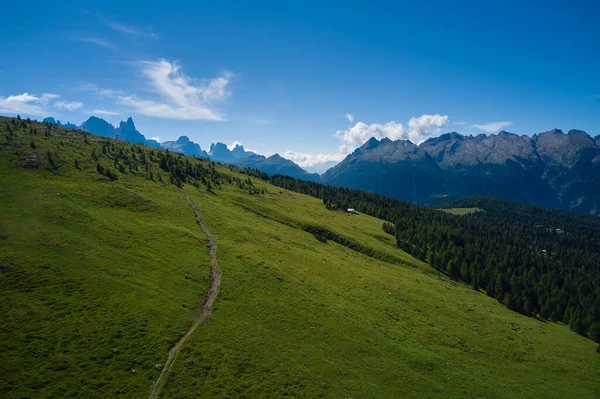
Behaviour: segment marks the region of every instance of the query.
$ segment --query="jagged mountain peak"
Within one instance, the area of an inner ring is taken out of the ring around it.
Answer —
[[[594,187],[599,185],[583,183],[594,181],[600,176],[600,137],[593,139],[584,131],[572,130],[566,135],[558,128],[531,137],[503,131],[489,135],[468,136],[453,132],[429,139],[417,146],[405,140],[392,141],[371,139],[323,175],[324,183],[368,190],[423,204],[433,204],[440,198],[449,198],[453,196],[486,195],[564,209],[594,212],[600,198],[600,190]]]
[[[217,143],[212,143],[210,147],[209,151],[212,155],[215,151],[225,151],[225,150],[229,151],[226,144],[219,142],[215,142]]]
[[[132,117],[130,117],[125,121],[121,121],[118,128],[116,128],[111,124],[105,120],[91,115],[86,121],[81,124],[80,129],[103,137],[114,138],[138,144],[143,144],[155,148],[160,148],[160,144],[154,140],[149,140],[142,134],[136,130]]]
[[[265,156],[252,153],[252,155],[239,159],[230,161],[233,164],[241,167],[257,169],[270,175],[280,174],[289,176],[298,179],[310,181],[320,181],[320,176],[315,173],[309,173],[292,161],[282,157],[278,154],[274,154],[267,158]]]
[[[69,122],[63,123],[59,120],[54,119],[56,118],[51,117],[43,118],[43,122],[52,124],[56,125],[70,129],[79,129],[79,126]]]
[[[564,135],[564,133],[561,129],[555,128],[554,129],[544,132],[540,133],[539,136],[544,135]]]
[[[162,148],[168,149],[168,150],[199,158],[208,158],[209,154],[200,147],[200,145],[192,141],[186,136],[181,136],[175,141],[167,141],[160,144]]]
[[[177,144],[183,145],[187,144],[191,142],[188,136],[182,135],[184,136],[180,136],[176,141]]]
[[[250,151],[246,151],[242,144],[236,144],[234,148],[230,151],[233,153],[236,158],[240,158],[254,154],[254,153]]]
[[[104,122],[102,123],[110,124],[110,123],[103,119],[95,116],[91,116],[85,121],[88,122]]]
[[[371,149],[375,148],[380,145],[380,141],[375,138],[376,137],[372,137],[364,143],[359,149]]]
[[[121,121],[119,127],[121,129],[127,129],[128,131],[132,131],[136,130],[135,124],[132,117],[128,117],[126,121]]]

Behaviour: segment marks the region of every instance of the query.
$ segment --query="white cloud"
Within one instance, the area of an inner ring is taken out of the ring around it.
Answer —
[[[337,131],[333,136],[341,140],[341,145],[337,152],[327,154],[323,153],[314,154],[306,153],[299,153],[289,150],[283,153],[281,156],[296,163],[303,168],[310,168],[330,162],[340,162],[350,153],[356,148],[363,144],[372,137],[380,140],[384,138],[388,138],[392,140],[407,139],[423,141],[425,137],[440,133],[441,129],[448,125],[450,121],[448,116],[436,114],[430,115],[425,115],[418,117],[414,117],[409,120],[407,127],[400,123],[393,121],[382,124],[372,124],[368,125],[359,121],[353,126],[343,131]]]
[[[48,93],[43,93],[41,97],[39,99],[40,102],[45,104],[52,100],[56,99],[60,97],[58,94]]]
[[[211,102],[222,101],[231,94],[225,89],[232,75],[231,73],[225,73],[223,77],[218,78],[196,84],[193,79],[181,72],[181,66],[176,62],[170,62],[164,59],[157,61],[145,61],[140,63],[142,74],[146,76],[149,80],[154,89],[164,97],[172,101],[179,106],[197,105],[201,99],[207,102]]]
[[[97,115],[103,115],[108,116],[121,115],[119,114],[121,113],[112,111],[96,109],[94,110],[92,110],[91,113]]]
[[[156,33],[152,32],[152,28],[146,28],[142,29],[114,22],[109,22],[106,26],[115,31],[132,35],[151,38],[155,39],[159,37]]]
[[[53,104],[56,108],[63,110],[72,111],[73,111],[82,107],[84,105],[80,102],[76,101],[67,102],[69,101],[58,101]]]
[[[133,111],[143,115],[160,118],[183,120],[209,120],[222,121],[223,119],[216,114],[210,109],[198,107],[196,108],[174,107],[170,104],[156,102],[151,100],[147,100],[134,96],[118,96],[117,103],[130,107]]]
[[[218,78],[210,80],[206,86],[201,89],[202,98],[207,102],[221,101],[229,97],[231,93],[227,91],[227,86],[233,74],[229,72],[226,72],[223,77]]]
[[[438,133],[449,123],[449,117],[445,115],[434,114],[411,118],[408,123],[408,127],[394,121],[388,122],[384,124],[367,124],[359,121],[353,126],[345,130],[336,132],[333,136],[341,140],[341,145],[337,153],[325,154],[317,154],[297,153],[293,151],[286,151],[282,156],[293,161],[303,167],[310,167],[332,161],[338,162],[342,160],[356,148],[363,144],[372,137],[374,137],[379,140],[386,138],[393,140],[404,139],[409,139],[419,143],[425,138]]]
[[[217,78],[200,80],[194,79],[183,73],[178,63],[162,59],[158,61],[144,61],[136,63],[142,78],[146,79],[151,96],[143,96],[127,93],[121,90],[106,89],[90,83],[79,86],[80,90],[89,90],[107,98],[113,99],[115,103],[128,107],[127,111],[153,117],[182,120],[206,120],[221,121],[226,120],[217,112],[214,105],[227,99],[232,94],[228,90],[229,81],[234,74],[227,72]]]
[[[106,40],[101,39],[92,37],[84,37],[80,38],[77,38],[73,40],[86,43],[89,43],[102,47],[112,50],[116,50],[116,46],[111,42]]]
[[[344,115],[346,119],[350,122],[354,122],[354,116],[352,114],[348,113]]]
[[[436,114],[434,115],[423,115],[417,118],[413,117],[410,119],[408,124],[409,128],[409,135],[410,139],[417,142],[425,138],[439,133],[449,122],[449,116]]]
[[[372,137],[379,139],[386,137],[395,140],[408,138],[408,134],[403,125],[392,121],[383,125],[379,124],[374,124],[368,125],[362,122],[358,122],[353,126],[343,131],[337,131],[334,136],[338,138],[342,141],[340,152],[345,154],[349,153]]]
[[[472,127],[481,130],[488,133],[494,133],[504,128],[505,127],[511,126],[513,123],[509,121],[505,121],[501,122],[491,122],[484,124],[474,124],[470,126]]]
[[[346,155],[341,153],[329,154],[315,154],[297,153],[293,151],[287,151],[281,156],[296,163],[302,167],[311,167],[320,164],[332,161],[340,162]]]
[[[383,124],[374,124],[368,125],[362,122],[358,122],[353,126],[343,131],[337,131],[334,136],[343,141],[339,151],[344,154],[349,153],[372,137],[377,139],[388,138],[392,140],[405,139],[410,139],[415,142],[421,141],[426,137],[439,133],[449,122],[448,116],[436,114],[434,115],[423,115],[417,118],[415,117],[411,118],[408,123],[408,128],[404,128],[403,124],[393,121]]]
[[[44,107],[46,105],[52,100],[58,98],[59,95],[51,93],[45,93],[40,96],[37,96],[33,94],[24,93],[22,94],[5,97],[0,97],[0,112],[10,114],[21,114],[41,116],[47,115],[48,113]]]
[[[39,101],[39,98],[34,95],[30,95],[29,93],[22,93],[24,94],[10,96],[4,99],[8,103],[27,103],[37,101]]]
[[[233,74],[228,72],[217,78],[210,80],[202,80],[198,82],[182,72],[179,64],[162,59],[158,61],[145,61],[137,64],[142,75],[147,80],[151,90],[159,98],[145,98],[108,89],[100,89],[92,85],[89,88],[104,96],[113,97],[117,103],[130,107],[133,111],[147,116],[172,119],[187,120],[206,120],[221,121],[225,119],[213,108],[214,104],[225,100],[231,93],[226,89]]]
[[[150,140],[154,140],[160,143],[161,141],[160,137],[156,136],[157,137],[150,137]]]

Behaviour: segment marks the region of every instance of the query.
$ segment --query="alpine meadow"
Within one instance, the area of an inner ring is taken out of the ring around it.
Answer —
[[[600,392],[600,354],[594,341],[598,320],[598,219],[484,198],[467,199],[448,204],[446,211],[418,206],[370,193],[330,187],[143,146],[27,119],[1,117],[0,122],[0,170],[2,193],[0,200],[0,394],[7,398],[43,398],[66,397],[97,398],[298,397],[365,398],[431,397],[442,398],[596,398]],[[511,232],[510,239],[499,233],[494,239],[497,246],[511,247],[511,256],[497,259],[498,265],[476,261],[497,247],[472,248],[476,234],[503,228]],[[473,285],[473,276],[500,276],[502,295],[489,293],[486,284]],[[466,272],[431,259],[431,255],[468,265]],[[527,268],[505,263],[527,258]],[[576,237],[587,244],[579,247],[568,243]],[[443,232],[449,245],[436,245]],[[545,227],[526,227],[534,219]],[[561,254],[560,243],[574,249]],[[581,275],[589,281],[590,289],[578,280]],[[505,214],[519,215],[520,225]],[[424,230],[408,221],[423,221]],[[535,245],[523,246],[535,234]],[[551,291],[556,303],[545,301]],[[524,298],[512,296],[519,289]]]
[[[0,30],[0,319],[0,399],[314,399],[600,399],[600,23],[600,1],[311,1],[120,1],[70,2],[30,0],[3,3]]]

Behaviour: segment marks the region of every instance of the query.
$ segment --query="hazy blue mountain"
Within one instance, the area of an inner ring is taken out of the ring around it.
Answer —
[[[157,148],[161,148],[159,141],[146,139],[144,135],[139,132],[136,128],[132,118],[130,116],[125,122],[121,121],[119,126],[116,130],[116,138],[120,140],[138,144],[144,144],[151,147]]]
[[[156,148],[161,148],[159,143],[155,140],[146,139],[144,135],[139,132],[136,128],[132,118],[130,117],[125,121],[121,121],[119,126],[117,129],[111,124],[103,119],[92,116],[79,127],[80,129],[100,136],[117,139],[137,144],[142,144]]]
[[[224,143],[219,142],[211,144],[209,151],[210,158],[216,161],[226,163],[230,163],[235,160],[247,157],[253,155],[257,155],[253,152],[244,150],[244,147],[238,144],[233,150],[229,150],[229,148]]]
[[[200,158],[209,158],[209,154],[205,151],[201,149],[200,145],[191,141],[187,136],[181,136],[175,141],[169,141],[161,143],[161,147],[167,149],[171,151],[182,153],[186,155],[193,156]]]
[[[276,154],[267,158],[250,151],[246,151],[243,146],[238,144],[231,150],[223,143],[218,142],[211,144],[209,155],[212,160],[219,162],[232,164],[240,167],[257,169],[270,175],[279,174],[285,175],[299,179],[314,181],[319,181],[321,177],[317,174],[313,174],[309,173],[293,162]]]
[[[111,138],[116,138],[116,130],[114,126],[103,119],[92,116],[85,121],[81,124],[80,128],[83,130],[99,136]]]
[[[474,195],[484,195],[538,205],[594,214],[600,213],[600,148],[597,142],[584,132],[572,129],[567,134],[556,129],[529,137],[503,131],[495,135],[466,136],[453,132],[429,139],[418,146],[408,141],[383,139],[379,141],[373,138],[323,175],[322,179],[324,183],[372,191],[425,205],[434,205],[444,201]]]
[[[175,141],[168,141],[161,143],[155,140],[149,140],[140,132],[136,128],[133,120],[130,116],[126,121],[121,121],[117,128],[103,119],[92,116],[79,126],[72,125],[76,128],[104,137],[117,139],[137,144],[142,144],[156,148],[161,148],[191,156],[209,158],[215,161],[234,164],[244,167],[251,167],[269,174],[281,174],[304,180],[318,181],[320,178],[318,174],[310,174],[291,161],[276,155],[268,158],[258,155],[253,152],[245,150],[243,146],[238,144],[231,151],[225,144],[218,142],[211,145],[209,154],[186,136],[181,136]],[[59,124],[60,122],[50,117],[43,121],[50,123]]]
[[[42,120],[44,121],[42,122],[54,124],[59,126],[71,129],[77,129],[80,128],[76,125],[69,122],[65,123],[61,123],[61,121],[59,120],[54,120],[56,119],[52,117],[48,117]]]
[[[320,176],[317,174],[313,174],[309,173],[293,162],[277,154],[267,157],[255,154],[247,157],[231,161],[230,163],[240,167],[257,169],[270,175],[280,174],[289,176],[298,179],[310,181],[320,181]]]
[[[253,155],[257,155],[254,152],[250,151],[246,151],[242,145],[238,144],[236,144],[234,148],[231,151],[231,152],[235,159],[238,159],[246,157]]]

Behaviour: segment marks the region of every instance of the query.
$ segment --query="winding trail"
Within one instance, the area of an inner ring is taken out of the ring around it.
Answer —
[[[221,281],[221,271],[216,256],[217,246],[214,241],[211,233],[203,222],[201,215],[194,202],[182,192],[180,193],[186,198],[195,214],[197,223],[207,236],[207,242],[211,259],[212,273],[212,282],[211,287],[205,299],[203,307],[203,313],[201,317],[194,319],[193,324],[183,337],[170,349],[167,360],[158,378],[152,387],[150,394],[149,399],[158,399],[168,378],[168,374],[177,356],[181,347],[191,336],[198,326],[206,321],[206,317],[212,313],[214,301],[218,295]]]

